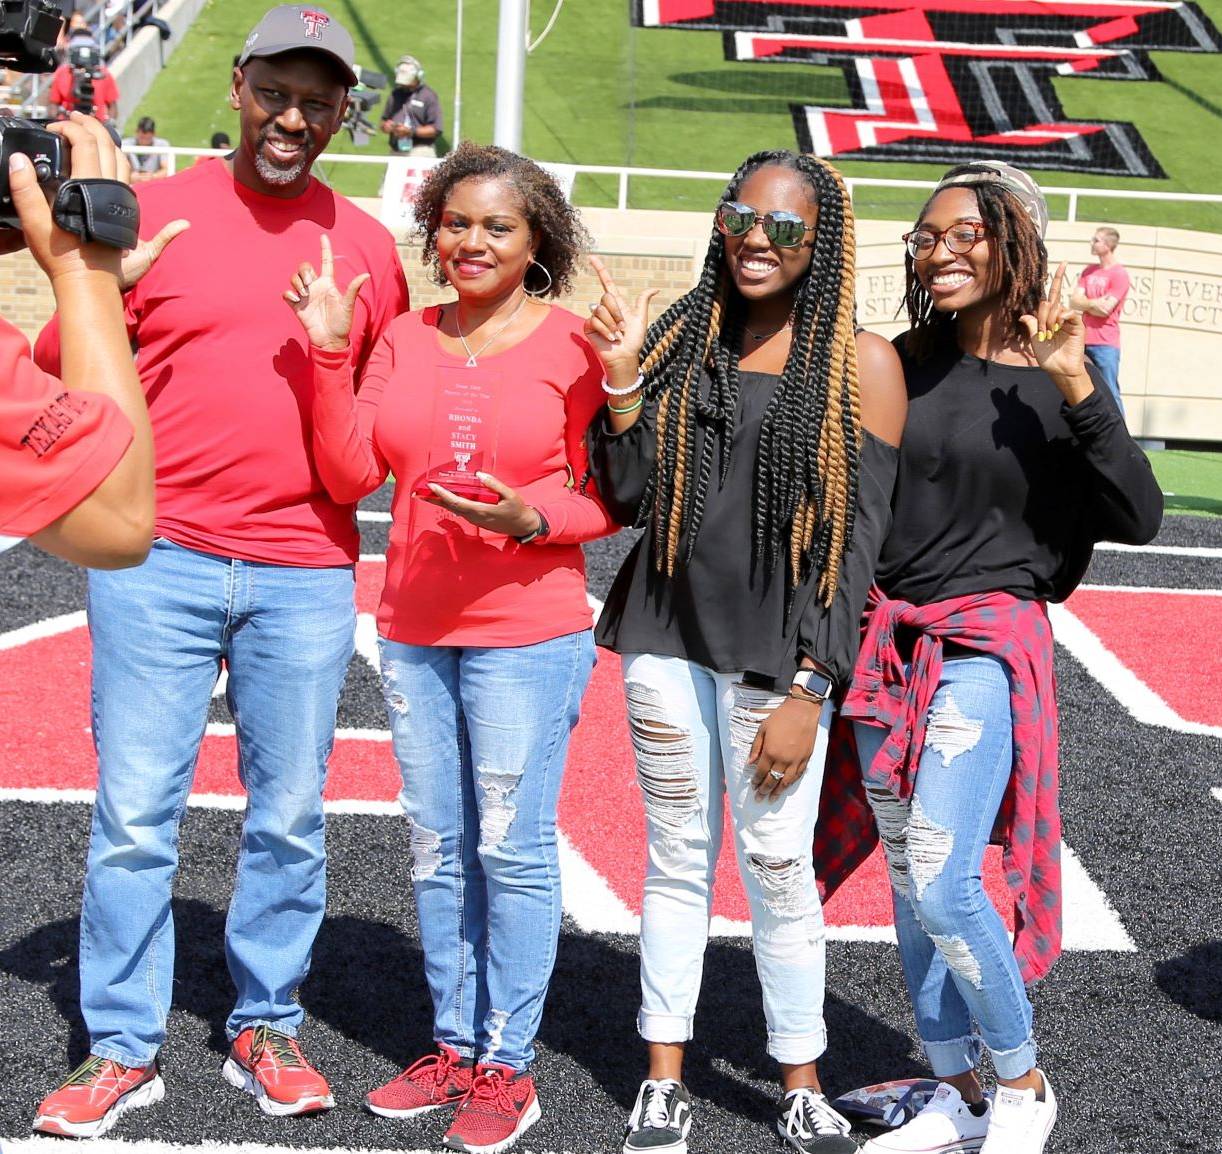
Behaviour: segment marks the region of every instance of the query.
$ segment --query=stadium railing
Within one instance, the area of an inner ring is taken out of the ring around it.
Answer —
[[[1066,221],[1075,222],[1078,218],[1079,203],[1082,198],[1222,204],[1222,194],[1209,194],[1053,186],[1045,185],[1042,190],[1048,197],[1064,197],[1067,202]],[[574,164],[565,162],[562,166],[580,175],[609,176],[617,179],[617,209],[628,209],[631,180],[641,178],[682,179],[725,183],[732,176],[730,172]],[[846,177],[845,182],[851,195],[860,188],[927,190],[934,188],[936,182],[881,178]],[[191,164],[199,157],[227,155],[225,150],[180,147],[160,148],[150,146],[127,149],[135,154],[154,152],[168,156],[168,167],[171,174],[179,167],[179,158],[187,158]],[[386,166],[391,157],[326,152],[320,157],[318,163]]]

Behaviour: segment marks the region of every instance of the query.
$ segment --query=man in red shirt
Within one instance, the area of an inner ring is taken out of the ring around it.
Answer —
[[[300,326],[281,296],[284,284],[328,235],[346,280],[366,273],[352,338],[361,365],[387,323],[407,306],[406,286],[393,238],[379,223],[310,176],[310,167],[340,126],[353,76],[353,39],[327,12],[309,5],[282,5],[267,13],[248,39],[233,74],[230,103],[240,114],[240,140],[234,153],[139,187],[143,231],[152,232],[173,214],[193,224],[127,297],[127,316],[153,425],[156,454],[157,538],[146,564],[122,574],[91,574],[88,607],[93,653],[93,728],[100,774],[82,908],[81,1001],[90,1040],[90,1058],[38,1108],[34,1129],[76,1136],[100,1135],[126,1110],[158,1101],[165,1092],[156,1065],[171,1001],[174,937],[169,894],[177,862],[177,834],[222,664],[248,799],[234,890],[226,924],[226,952],[238,999],[225,1027],[232,1045],[222,1073],[274,1116],[319,1111],[334,1104],[325,1078],[306,1061],[295,1037],[304,1015],[295,993],[305,979],[326,899],[322,796],[339,692],[354,648],[354,568],[359,542],[352,505],[333,502],[319,480],[311,454],[313,377]]]
[[[1115,252],[1120,238],[1117,229],[1102,226],[1094,232],[1091,243],[1091,251],[1097,262],[1084,268],[1071,297],[1071,306],[1082,312],[1086,331],[1086,354],[1098,369],[1123,414],[1123,406],[1118,378],[1120,355],[1120,319],[1124,300],[1130,288],[1130,278]]]
[[[100,49],[90,41],[69,46],[69,60],[54,71],[48,100],[58,115],[65,116],[76,110],[86,111],[104,122],[115,117],[120,96],[116,80],[103,62]],[[81,107],[87,101],[88,107]]]

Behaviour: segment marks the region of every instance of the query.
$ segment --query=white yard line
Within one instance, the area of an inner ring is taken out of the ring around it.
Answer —
[[[1102,687],[1116,699],[1138,722],[1186,733],[1222,737],[1222,727],[1185,720],[1109,650],[1095,633],[1065,605],[1048,605],[1055,641],[1064,647]]]
[[[1222,558],[1222,547],[1193,547],[1154,545],[1131,545],[1107,542],[1094,545],[1095,552],[1104,552],[1129,553],[1204,558]]]

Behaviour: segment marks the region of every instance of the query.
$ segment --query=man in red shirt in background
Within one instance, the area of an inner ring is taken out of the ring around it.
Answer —
[[[104,122],[116,117],[120,94],[116,81],[104,62],[100,48],[91,40],[80,40],[68,45],[68,61],[58,67],[53,74],[48,100],[58,115],[66,116],[73,111],[84,111]]]
[[[1120,354],[1120,319],[1124,300],[1130,288],[1130,278],[1115,254],[1120,238],[1118,231],[1110,227],[1101,227],[1093,234],[1090,250],[1098,262],[1083,269],[1071,298],[1072,307],[1082,312],[1086,331],[1086,354],[1100,371],[1122,414],[1124,412],[1118,377]]]
[[[300,326],[282,298],[283,286],[328,234],[346,282],[363,273],[352,344],[361,365],[389,320],[407,307],[407,289],[395,244],[386,228],[310,176],[311,165],[340,126],[354,77],[351,35],[325,11],[308,5],[283,5],[268,12],[249,37],[232,76],[231,104],[241,115],[236,152],[140,187],[143,232],[152,232],[173,214],[193,223],[127,298],[128,323],[152,421],[156,454],[157,539],[144,566],[118,574],[90,574],[88,610],[93,650],[93,729],[100,769],[81,920],[81,1002],[91,1046],[88,1060],[39,1106],[34,1129],[79,1137],[104,1133],[126,1109],[156,1103],[165,1092],[156,1063],[172,998],[174,934],[169,895],[177,863],[177,833],[222,663],[248,798],[236,879],[226,925],[226,953],[238,1000],[225,1026],[231,1042],[224,1078],[255,1096],[264,1113],[282,1115],[324,1110],[334,1104],[325,1078],[306,1061],[295,1037],[304,1015],[294,993],[305,978],[326,901],[322,794],[339,693],[354,646],[354,568],[359,544],[353,505],[332,502],[318,478],[310,452],[313,377]]]

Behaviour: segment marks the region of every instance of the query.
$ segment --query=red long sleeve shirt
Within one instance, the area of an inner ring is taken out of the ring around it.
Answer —
[[[33,535],[61,517],[97,488],[123,456],[132,440],[132,427],[114,402],[104,395],[66,389],[60,380],[41,371],[31,360],[29,346],[23,335],[7,322],[0,320],[0,533],[21,537]]]
[[[321,235],[330,235],[340,285],[365,271],[373,277],[360,291],[352,333],[358,366],[363,364],[388,322],[408,306],[407,288],[393,238],[379,222],[314,179],[302,196],[287,199],[265,196],[238,183],[222,159],[138,187],[142,237],[148,238],[177,217],[192,222],[126,298],[128,329],[137,347],[137,366],[149,406],[156,454],[157,533],[181,545],[206,553],[278,565],[320,567],[351,564],[360,552],[353,505],[329,496],[312,461],[310,418],[312,376],[307,340],[282,295],[301,262],[319,263]],[[58,331],[53,321],[38,339],[37,358],[47,368],[58,361]]]
[[[501,354],[482,356],[472,373],[494,374],[502,388],[495,462],[489,470],[543,514],[551,530],[546,540],[522,545],[410,495],[414,486],[436,460],[430,457],[439,382],[465,371],[463,358],[444,351],[438,340],[439,306],[395,318],[371,354],[353,398],[350,354],[313,350],[315,395],[312,422],[315,460],[324,482],[336,501],[352,501],[377,488],[391,471],[396,478],[385,585],[378,616],[379,631],[386,638],[407,644],[504,647],[532,644],[590,627],[593,618],[585,594],[584,558],[579,543],[613,532],[618,528],[590,487],[584,495],[577,484],[586,469],[585,430],[604,400],[601,367],[575,316],[556,306],[530,336]]]

